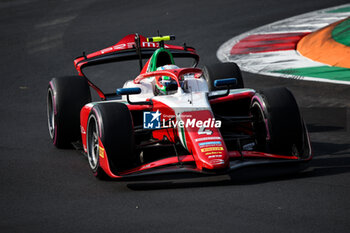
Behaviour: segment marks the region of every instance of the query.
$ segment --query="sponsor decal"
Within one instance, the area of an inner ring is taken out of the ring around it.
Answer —
[[[205,142],[199,143],[197,144],[201,147],[214,146],[221,146],[222,144],[222,142],[220,141],[208,141],[210,142]]]
[[[219,158],[223,156],[219,154],[215,154],[217,155],[212,155],[208,156],[209,160],[211,158]]]
[[[214,160],[210,160],[209,162],[214,165],[223,164],[224,164],[224,160],[220,159],[212,159]]]
[[[186,118],[191,118],[194,116],[191,114],[181,114],[181,117]],[[177,116],[175,115],[170,115],[164,114],[163,116],[163,114],[161,115],[165,118],[174,118]]]
[[[220,151],[216,151],[214,152],[206,152],[205,155],[213,155],[222,154],[222,152]]]
[[[151,42],[142,42],[142,47],[155,47],[153,48],[159,47],[159,43]]]
[[[183,128],[199,128],[198,133],[200,135],[205,134],[210,136],[213,132],[210,130],[205,128],[220,128],[221,126],[221,122],[220,120],[216,120],[213,118],[208,118],[206,121],[194,119],[196,118],[186,119],[185,121],[181,120],[167,120],[163,118],[162,124],[162,128],[174,128],[178,127]],[[147,112],[149,111],[144,112],[143,121],[143,128],[148,129],[157,129],[161,128],[161,114],[158,109],[156,112]]]
[[[171,121],[165,121],[167,120],[163,119],[163,126],[167,128],[176,127],[182,127],[191,128],[189,127],[195,128],[193,127],[200,128],[197,134],[204,134],[211,135],[213,131],[207,130],[204,129],[209,127],[214,128],[212,127],[219,128],[221,127],[221,122],[220,120],[216,120],[213,118],[208,118],[208,119],[204,121],[195,119],[196,118],[191,118],[193,119],[188,119],[185,121],[181,120],[177,121],[178,120],[174,121],[170,120]]]
[[[104,49],[100,50],[101,54],[103,54],[111,52],[115,50],[118,50],[131,49],[135,47],[135,42],[127,42],[129,43],[118,44]],[[153,42],[147,42],[143,41],[141,44],[141,47],[157,48],[159,47],[159,43]],[[164,44],[164,48],[169,48],[169,46],[165,45]]]
[[[148,129],[156,129],[161,127],[160,122],[160,118],[161,114],[158,109],[156,112],[144,112],[143,119],[144,120],[143,124],[143,128]]]
[[[99,147],[99,156],[102,158],[104,158],[104,148],[100,146]]]
[[[222,138],[218,137],[202,137],[204,138],[199,138],[195,139],[196,142],[201,141],[217,140],[219,140]]]
[[[201,152],[218,151],[222,151],[225,149],[222,147],[207,147],[209,148],[205,148],[201,149]]]

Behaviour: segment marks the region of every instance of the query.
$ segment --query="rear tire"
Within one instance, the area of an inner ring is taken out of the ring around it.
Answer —
[[[57,148],[67,148],[71,146],[71,142],[77,141],[81,138],[80,129],[80,111],[83,106],[91,101],[91,95],[88,83],[85,79],[79,76],[67,76],[65,77],[53,78],[49,83],[47,95],[47,113],[49,133],[50,137]]]
[[[232,78],[236,78],[237,80],[237,84],[235,88],[244,88],[244,85],[242,76],[241,71],[237,64],[235,63],[214,63],[216,64],[207,65],[202,68],[204,77],[207,81],[209,90],[210,91],[220,90],[227,89],[227,87],[215,87],[214,85],[214,81],[218,79]]]
[[[129,110],[125,104],[108,102],[106,103],[100,103],[95,105],[91,111],[87,126],[87,147],[89,164],[94,174],[98,178],[105,178],[105,173],[100,166],[99,157],[100,149],[98,139],[99,139],[103,146],[106,153],[111,171],[116,175],[120,171],[130,168],[137,162],[136,157],[134,152],[135,148],[132,117]]]
[[[257,145],[257,150],[280,155],[295,156],[302,158],[308,155],[307,135],[306,128],[302,119],[300,113],[297,103],[292,93],[287,88],[272,88],[264,90],[257,94],[252,98],[251,109],[250,111],[254,118],[253,129],[256,135]]]

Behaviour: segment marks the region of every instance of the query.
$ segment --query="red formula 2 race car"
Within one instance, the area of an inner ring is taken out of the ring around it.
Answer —
[[[174,172],[193,172],[211,174],[222,174],[244,166],[260,164],[305,162],[311,159],[311,149],[308,133],[296,102],[291,92],[285,88],[272,88],[258,92],[244,87],[239,67],[233,63],[220,63],[205,66],[201,69],[197,68],[199,57],[193,47],[164,44],[166,40],[173,40],[175,36],[162,36],[147,38],[136,33],[125,37],[114,46],[76,58],[74,63],[79,75],[54,78],[49,82],[47,97],[47,110],[49,133],[54,145],[59,148],[63,148],[80,144],[87,158],[94,175],[99,178],[111,177],[118,178]],[[125,82],[124,86],[113,93],[105,93],[87,78],[83,72],[84,67],[118,61],[133,60],[139,61],[141,71],[137,77]],[[194,63],[191,67],[179,67],[174,63],[175,58],[193,59]],[[96,101],[91,100],[90,88],[97,92],[100,100]],[[142,66],[143,60],[147,62]]]

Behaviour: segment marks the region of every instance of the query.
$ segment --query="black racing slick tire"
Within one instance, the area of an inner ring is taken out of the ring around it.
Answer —
[[[80,111],[83,106],[91,101],[91,95],[89,86],[87,82],[83,77],[77,76],[64,76],[66,77],[53,78],[49,83],[47,94],[47,113],[49,133],[53,143],[57,148],[67,148],[71,147],[71,143],[81,139],[80,128]]]
[[[253,123],[253,129],[256,136],[257,145],[257,150],[274,154],[289,156],[296,156],[300,158],[304,158],[309,155],[309,144],[306,127],[302,118],[296,101],[292,93],[286,88],[270,88],[272,89],[267,89],[255,94],[255,95],[252,99],[250,110],[254,120]]]
[[[132,167],[136,161],[136,157],[134,152],[135,148],[132,116],[126,105],[121,103],[105,102],[107,103],[98,103],[93,107],[89,116],[87,128],[87,145],[88,159],[90,167],[97,178],[104,178],[105,173],[100,166],[100,150],[102,149],[99,144],[99,140],[101,142],[108,159],[109,166],[114,175],[121,171]]]
[[[232,78],[236,78],[237,80],[237,84],[234,89],[240,88],[244,88],[244,85],[242,76],[241,71],[237,64],[235,63],[214,63],[216,64],[207,65],[203,67],[203,75],[206,80],[207,80],[209,91],[213,91],[218,90],[227,89],[227,87],[215,87],[214,85],[214,81],[218,79]]]

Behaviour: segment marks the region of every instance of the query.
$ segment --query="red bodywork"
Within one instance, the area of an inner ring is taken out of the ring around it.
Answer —
[[[179,171],[184,172],[186,171],[207,173],[219,171],[227,171],[247,165],[258,164],[300,161],[301,159],[297,157],[271,154],[254,151],[229,151],[226,146],[223,137],[218,129],[214,127],[208,127],[212,131],[212,135],[198,135],[199,128],[193,128],[184,132],[188,154],[184,155],[170,157],[165,155],[163,159],[158,160],[138,166],[134,168],[118,172],[118,174],[114,174],[110,168],[108,156],[100,139],[99,141],[100,151],[100,165],[109,177],[116,178],[129,177],[129,176],[153,174]],[[83,67],[88,65],[95,58],[106,56],[111,54],[135,49],[135,34],[125,37],[115,45],[99,51],[78,58],[74,60],[74,64],[80,76],[85,77],[82,71]],[[199,74],[195,77],[200,77],[202,70],[195,68],[189,68],[174,70],[158,71],[146,73],[149,59],[141,71],[139,76],[134,79],[135,85],[145,78],[160,75],[165,75],[174,78],[180,87],[179,78],[185,73],[194,73]],[[154,100],[152,105],[127,105],[130,111],[155,111],[159,110],[165,115],[175,115],[174,109],[162,103]],[[244,99],[251,99],[256,92],[248,90],[210,100],[210,105]],[[87,122],[91,111],[93,107],[93,102],[83,107],[80,114],[82,143],[85,152],[87,152],[86,141]],[[161,140],[165,136],[173,143],[177,142],[181,136],[176,130],[170,129],[155,130],[152,134],[153,138]],[[201,120],[205,120],[213,117],[213,112],[206,110],[201,111],[191,111],[190,114],[197,119]],[[147,42],[146,37],[140,36],[140,42],[141,48],[159,48],[159,43],[151,42]],[[197,56],[194,49],[171,45],[165,45],[165,47],[174,50],[184,51],[193,55]],[[105,94],[97,87],[89,81],[89,85],[96,90],[102,100],[106,99]],[[311,150],[309,156],[302,161],[311,160]],[[186,111],[181,118],[186,120]],[[249,160],[253,158],[260,158],[260,160]]]

